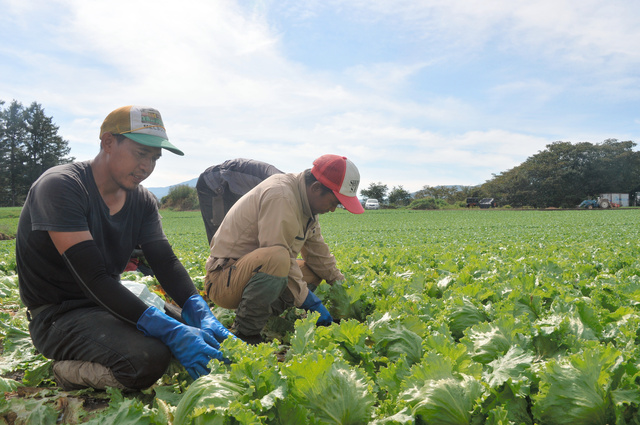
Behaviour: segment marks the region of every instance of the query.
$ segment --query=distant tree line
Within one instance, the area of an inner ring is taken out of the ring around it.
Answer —
[[[160,207],[179,211],[185,211],[198,210],[200,209],[198,196],[196,188],[186,185],[177,185],[171,187],[168,194],[160,199]]]
[[[620,142],[615,139],[608,139],[601,143],[594,144],[586,142],[574,144],[560,141],[547,145],[545,149],[530,157],[523,163],[511,169],[496,175],[482,185],[474,186],[427,186],[412,195],[401,187],[394,187],[387,198],[388,186],[380,182],[371,184],[367,189],[360,190],[364,199],[373,198],[377,199],[386,206],[395,207],[407,206],[416,209],[433,209],[466,206],[466,198],[494,198],[501,206],[542,208],[553,207],[567,208],[577,206],[583,199],[592,199],[602,193],[627,193],[631,195],[640,191],[640,152],[634,151],[635,143],[631,141]]]
[[[634,151],[635,142],[608,139],[598,144],[587,143],[554,142],[516,167],[498,174],[483,184],[476,186],[426,186],[412,194],[400,186],[395,186],[390,190],[383,182],[372,183],[360,192],[363,199],[376,198],[386,207],[404,207],[416,209],[434,209],[466,206],[466,198],[493,198],[502,206],[543,208],[552,207],[576,207],[582,200],[596,197],[599,193],[640,193],[640,152]],[[5,102],[0,99],[0,206],[21,206],[32,183],[46,170],[56,165],[72,162],[76,158],[68,156],[70,151],[68,144],[58,133],[59,128],[45,113],[41,105],[35,102],[26,108],[15,100],[5,107]],[[196,190],[187,186],[178,186],[162,199],[162,207],[191,210],[199,207]]]
[[[481,186],[483,192],[497,198],[503,205],[508,204],[515,207],[528,206],[537,208],[556,207],[575,207],[584,199],[593,198],[602,193],[626,193],[631,194],[640,191],[640,152],[634,151],[635,143],[631,141],[620,142],[615,139],[608,139],[599,144],[584,143],[557,142],[547,145],[545,150],[537,153],[518,166],[499,174]]]
[[[406,207],[412,209],[436,209],[465,206],[467,197],[484,197],[484,193],[480,186],[430,186],[426,185],[420,190],[412,194],[404,189],[402,185],[393,187],[390,192],[387,185],[379,183],[371,183],[368,188],[360,190],[360,193],[363,198],[363,202],[370,198],[377,199],[386,207],[398,208],[399,207]]]
[[[66,156],[70,153],[68,142],[58,135],[59,127],[54,124],[51,117],[46,116],[44,110],[40,104],[34,102],[25,109],[20,102],[14,101],[4,108],[5,101],[0,100],[0,206],[19,206],[23,204],[31,184],[47,169],[60,164],[72,162],[75,158]]]

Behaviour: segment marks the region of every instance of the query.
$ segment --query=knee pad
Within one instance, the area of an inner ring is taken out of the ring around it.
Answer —
[[[276,299],[277,299],[284,290],[288,282],[288,277],[281,277],[268,274],[262,272],[258,272],[248,282],[243,291],[242,300],[244,301],[250,299],[252,304],[261,305],[269,305]]]

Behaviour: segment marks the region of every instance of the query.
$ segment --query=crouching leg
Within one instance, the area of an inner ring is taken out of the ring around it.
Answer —
[[[171,359],[171,351],[159,340],[151,337],[147,337],[134,326],[119,319],[100,307],[96,306],[78,306],[73,303],[65,303],[42,312],[30,322],[30,332],[36,348],[46,357],[56,360],[53,368],[54,376],[61,387],[66,390],[85,388],[103,389],[109,387],[137,390],[147,388],[155,383],[165,372]]]

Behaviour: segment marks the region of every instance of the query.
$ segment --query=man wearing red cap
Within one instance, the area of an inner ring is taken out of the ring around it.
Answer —
[[[232,328],[238,337],[250,343],[262,342],[260,332],[272,314],[279,314],[289,307],[293,306],[320,313],[318,325],[330,325],[334,319],[313,291],[323,279],[330,284],[345,279],[321,234],[317,215],[335,211],[339,203],[354,214],[362,214],[363,208],[356,195],[360,179],[356,166],[344,156],[324,155],[315,160],[312,168],[297,174],[278,174],[268,178],[245,195],[231,208],[211,241],[210,255],[206,264],[205,286],[209,298],[219,306],[236,310],[236,319]]]

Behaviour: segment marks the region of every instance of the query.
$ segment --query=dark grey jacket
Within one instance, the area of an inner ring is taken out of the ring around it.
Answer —
[[[209,167],[200,175],[196,185],[201,211],[206,230],[209,244],[224,217],[234,203],[242,196],[265,179],[274,174],[282,174],[282,171],[267,163],[251,159],[237,158]]]

